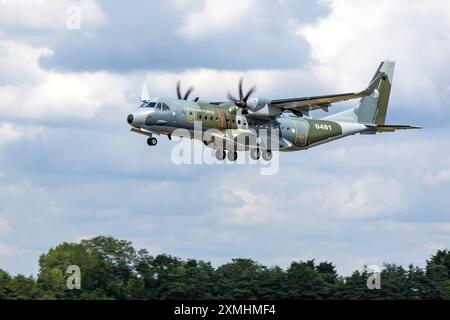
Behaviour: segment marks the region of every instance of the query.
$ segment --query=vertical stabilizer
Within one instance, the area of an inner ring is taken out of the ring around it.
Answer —
[[[358,122],[361,123],[384,125],[386,117],[389,100],[395,67],[395,62],[391,61],[383,61],[372,79],[372,83],[381,73],[382,76],[379,80],[373,93],[370,95],[361,99],[360,104],[357,110]]]

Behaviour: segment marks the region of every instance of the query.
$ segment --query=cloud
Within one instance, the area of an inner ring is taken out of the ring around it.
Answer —
[[[212,194],[213,197],[218,199],[218,206],[214,210],[221,214],[224,222],[241,225],[250,224],[271,223],[275,221],[279,221],[283,217],[272,197],[269,194],[260,192],[252,192],[251,189],[243,188],[234,183],[230,185],[215,188]]]
[[[431,174],[430,173],[426,175],[424,179],[426,184],[427,184],[431,186],[437,186],[437,185],[450,182],[450,169],[444,169],[440,171],[435,175]]]
[[[423,248],[430,256],[435,254],[438,250],[443,250],[448,249],[448,243],[435,243],[431,242],[423,245]]]
[[[10,246],[0,242],[0,257],[9,257],[11,255],[13,251],[13,247]]]
[[[41,137],[41,138],[45,135],[45,130],[43,127],[35,126],[22,126],[10,123],[0,122],[0,145],[2,145],[16,142],[23,139],[32,140]]]
[[[328,8],[324,5],[311,1],[299,3],[289,0],[272,1],[268,0],[222,1],[199,0],[193,1],[150,1],[142,2],[135,0],[129,1],[128,6],[122,6],[120,1],[112,0],[102,3],[102,8],[108,17],[108,23],[104,26],[89,26],[78,31],[62,29],[55,31],[51,38],[55,55],[42,58],[43,65],[48,68],[76,71],[116,71],[120,72],[147,69],[170,71],[179,71],[199,68],[235,70],[246,69],[278,69],[297,68],[304,65],[308,51],[307,42],[295,33],[298,26],[326,14]]]
[[[316,74],[321,77],[324,83],[333,84],[340,90],[351,90],[363,83],[367,83],[381,60],[388,58],[398,61],[394,84],[393,95],[397,112],[393,111],[397,118],[400,114],[405,120],[413,115],[418,118],[426,112],[427,117],[423,121],[439,122],[446,111],[446,102],[445,91],[450,81],[447,58],[450,54],[450,2],[443,0],[429,2],[401,0],[397,1],[384,0],[375,2],[366,0],[361,1],[349,0],[344,1],[328,0],[333,13],[315,23],[302,26],[297,33],[306,38],[311,47],[311,58],[316,61],[315,70]],[[426,21],[426,23],[417,23],[417,21]]]
[[[49,48],[36,48],[21,42],[10,41],[0,41],[0,66],[5,68],[0,78],[0,94],[0,115],[8,118],[23,119],[25,114],[27,119],[59,119],[63,118],[80,119],[92,119],[100,110],[110,108],[112,105],[130,109],[126,96],[132,89],[131,85],[133,81],[123,76],[104,72],[62,73],[42,69],[39,64],[39,59],[44,56],[53,54]]]
[[[42,80],[45,73],[39,65],[39,58],[52,54],[52,50],[46,47],[37,48],[23,42],[10,40],[2,40],[0,37],[0,65],[2,72],[0,75],[0,86],[3,88],[14,86],[18,84],[35,84]]]
[[[382,177],[372,176],[354,179],[344,179],[340,178],[339,181],[330,182],[323,188],[303,192],[299,194],[297,199],[299,203],[310,203],[310,209],[323,214],[345,219],[350,218],[371,218],[389,215],[393,215],[404,212],[407,207],[407,202],[402,194],[401,185],[393,179],[386,180]]]
[[[237,32],[242,29],[242,25],[249,18],[248,16],[252,13],[251,9],[258,4],[251,0],[231,0],[226,2],[214,0],[207,0],[202,4],[202,8],[189,11],[185,16],[182,24],[177,31],[182,36],[192,40],[197,40],[212,36],[216,37],[225,32]],[[188,6],[182,6],[182,8],[186,8]]]
[[[4,219],[5,218],[0,217],[0,235],[3,235],[9,232],[10,232],[10,226],[8,220]]]
[[[106,17],[98,1],[94,0],[31,0],[25,1],[3,0],[0,3],[0,24],[6,27],[30,29],[30,30],[39,29],[45,29],[43,30],[65,28],[70,13],[68,9],[74,6],[80,9],[82,23],[86,26],[94,26],[106,23]]]

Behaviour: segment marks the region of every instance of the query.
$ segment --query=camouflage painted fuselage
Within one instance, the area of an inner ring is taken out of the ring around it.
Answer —
[[[308,119],[285,113],[273,118],[257,118],[242,114],[238,108],[232,103],[213,104],[205,102],[199,102],[162,98],[153,99],[152,107],[143,106],[134,112],[134,126],[145,132],[175,136],[180,136],[181,128],[191,133],[191,137],[203,140],[206,144],[210,142],[208,136],[194,135],[194,129],[200,128],[204,132],[213,130],[227,140],[234,140],[242,134],[258,137],[263,133],[275,138],[278,144],[275,148],[272,144],[271,149],[277,149],[281,151],[293,151],[305,149],[367,129],[364,125],[351,123],[342,123],[333,121]],[[231,147],[227,145],[226,149],[248,150],[255,146],[251,139],[243,144],[237,143]]]
[[[127,121],[132,127],[131,131],[149,136],[147,143],[152,147],[158,142],[152,135],[180,136],[200,140],[210,147],[216,149],[216,158],[222,160],[227,149],[230,160],[236,160],[238,151],[250,150],[255,159],[262,149],[262,158],[269,159],[273,150],[288,151],[302,150],[354,134],[375,134],[379,132],[390,132],[407,129],[419,129],[419,127],[407,125],[386,125],[385,123],[395,65],[393,61],[382,61],[366,90],[360,92],[321,96],[271,100],[263,98],[247,99],[254,89],[251,89],[245,99],[242,93],[242,82],[240,82],[240,100],[229,98],[235,102],[215,103],[187,99],[188,93],[182,101],[181,94],[176,95],[181,99],[162,98],[149,99],[146,94],[141,96],[142,106],[127,117]],[[352,108],[317,120],[305,116],[311,111],[322,109],[328,112],[328,108],[332,103],[360,98],[358,105]]]

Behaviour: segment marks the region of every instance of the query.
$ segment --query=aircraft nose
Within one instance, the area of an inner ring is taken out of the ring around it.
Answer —
[[[130,126],[133,122],[134,118],[132,114],[129,114],[127,117],[127,121],[129,125],[130,123]]]

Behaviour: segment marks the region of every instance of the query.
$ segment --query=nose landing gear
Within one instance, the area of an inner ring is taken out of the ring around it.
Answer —
[[[147,139],[147,143],[149,146],[153,146],[157,145],[157,139],[153,137],[151,137]]]

